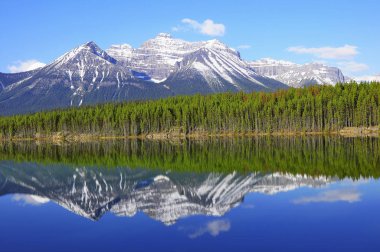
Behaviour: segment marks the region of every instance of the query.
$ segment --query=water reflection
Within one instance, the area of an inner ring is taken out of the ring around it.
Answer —
[[[0,195],[14,195],[13,200],[25,204],[40,205],[52,201],[81,216],[94,220],[101,218],[105,213],[110,212],[118,216],[134,216],[137,212],[141,212],[168,225],[175,223],[178,219],[193,215],[221,216],[242,203],[246,195],[253,192],[268,195],[291,191],[301,187],[312,188],[325,187],[332,182],[347,178],[358,180],[362,178],[378,178],[380,173],[379,138],[347,138],[318,136],[318,137],[269,137],[246,139],[211,139],[203,141],[181,141],[177,142],[147,141],[111,141],[88,143],[44,143],[34,142],[0,143]],[[361,200],[362,194],[354,189],[325,190],[314,195],[301,196],[292,200],[292,204],[301,205],[323,202],[344,202],[353,203]],[[208,223],[193,234],[193,238],[208,232],[212,235],[230,229],[227,222]],[[251,208],[252,204],[245,207]]]
[[[0,195],[15,194],[14,199],[19,200],[32,204],[43,204],[50,200],[77,214],[97,221],[107,211],[119,216],[133,216],[140,211],[155,219],[169,225],[174,223],[180,218],[196,215],[222,216],[232,208],[239,205],[243,200],[245,195],[251,192],[270,194],[289,191],[301,187],[319,187],[324,186],[334,180],[323,176],[315,177],[304,175],[298,175],[275,173],[265,173],[257,172],[246,174],[235,172],[226,174],[222,173],[160,172],[159,170],[122,168],[106,169],[80,167],[74,168],[63,165],[44,165],[32,163],[18,163],[2,161],[0,172]],[[192,235],[195,237],[207,232],[214,234],[218,233],[217,228],[223,223],[221,230],[228,228],[227,222],[213,223]],[[335,194],[320,196],[321,200],[332,200],[340,196]],[[343,195],[341,199],[355,200],[354,196]],[[299,199],[296,203],[303,203],[314,199]]]
[[[339,201],[351,203],[357,202],[361,200],[361,193],[355,189],[349,188],[351,189],[347,189],[331,190],[325,191],[313,196],[303,197],[298,198],[292,201],[294,202],[292,203],[299,204],[317,203],[322,202],[339,202]]]
[[[0,242],[2,251],[74,251],[97,251],[120,250],[143,251],[316,251],[377,251],[380,245],[378,237],[380,203],[380,142],[378,138],[317,137],[273,137],[234,139],[210,139],[203,141],[109,141],[89,143],[52,143],[34,142],[0,143]]]

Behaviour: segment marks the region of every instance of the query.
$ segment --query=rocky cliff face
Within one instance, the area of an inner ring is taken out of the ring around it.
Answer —
[[[145,42],[138,48],[134,49],[125,45],[114,45],[110,48],[106,50],[110,55],[115,57],[120,62],[127,67],[136,71],[145,73],[155,81],[159,81],[168,77],[174,70],[177,62],[180,62],[186,54],[190,53],[198,49],[207,42],[194,42],[194,43],[172,38],[170,34],[160,33],[156,37]]]

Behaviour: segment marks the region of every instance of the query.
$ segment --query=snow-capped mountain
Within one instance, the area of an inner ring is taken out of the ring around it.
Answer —
[[[256,73],[249,66],[246,62],[241,59],[239,53],[216,40],[212,40],[203,45],[200,49],[186,55],[181,62],[178,62],[176,70],[171,74],[163,84],[167,86],[176,93],[208,93],[232,91],[243,91],[247,92],[254,91],[268,91],[275,90],[279,88],[287,88],[284,84],[269,78],[264,77]]]
[[[265,90],[269,91],[279,88],[287,88],[283,84],[275,81],[268,78],[264,78],[253,71],[246,62],[241,59],[240,53],[217,40],[213,40],[196,42],[190,42],[173,38],[170,34],[160,33],[156,37],[145,42],[138,48],[134,49],[129,45],[113,45],[106,51],[124,65],[129,68],[139,72],[144,73],[154,81],[160,83],[175,93],[183,94],[206,93],[232,91],[252,91]]]
[[[162,80],[168,77],[170,73],[174,71],[176,63],[181,61],[185,55],[198,49],[206,42],[189,42],[179,39],[172,38],[170,34],[163,33],[159,33],[156,37],[145,42],[140,47],[135,49],[128,45],[114,45],[105,51],[129,68],[139,72],[145,73],[151,78],[156,81]]]
[[[319,187],[331,182],[330,178],[322,177],[314,178],[306,176],[276,173],[272,174],[253,173],[245,175],[234,172],[230,174],[210,173],[163,173],[158,170],[121,168],[117,169],[79,168],[75,169],[64,165],[46,166],[33,163],[24,164],[18,163],[2,162],[0,172],[0,195],[15,194],[26,194],[40,197],[46,201],[50,200],[77,214],[90,219],[97,220],[105,213],[109,211],[120,216],[133,216],[138,212],[143,212],[152,218],[167,224],[175,223],[179,218],[194,215],[201,215],[221,216],[242,202],[245,195],[251,192],[270,194],[292,190],[302,186]]]
[[[104,51],[93,42],[86,43],[66,53],[50,64],[38,69],[24,73],[10,74],[0,74],[0,115],[6,115],[39,111],[49,109],[117,101],[123,101],[153,99],[177,95],[200,94],[230,91],[234,92],[239,91],[249,92],[254,91],[270,91],[291,86],[296,87],[313,84],[344,82],[346,79],[338,68],[329,67],[319,64],[311,64],[299,65],[289,62],[266,59],[250,62],[245,61],[240,57],[240,53],[217,40],[190,42],[174,38],[165,33],[160,33],[156,37],[145,42],[140,47],[134,48],[128,44],[114,45]]]
[[[109,101],[120,101],[163,97],[171,95],[168,90],[151,82],[142,81],[138,78],[134,77],[131,70],[117,63],[117,60],[110,56],[93,42],[88,42],[64,54],[53,62],[38,70],[28,77],[13,83],[7,85],[0,94],[0,114],[9,114],[31,112],[46,109],[61,107],[78,106]]]
[[[320,63],[310,63],[301,65],[293,63],[288,61],[276,60],[268,58],[264,58],[259,60],[249,62],[249,64],[258,74],[266,76],[277,80],[290,86],[295,87],[300,87],[315,84],[327,84],[334,85],[339,82],[344,83],[349,79],[344,76],[340,69],[335,67],[330,67]]]

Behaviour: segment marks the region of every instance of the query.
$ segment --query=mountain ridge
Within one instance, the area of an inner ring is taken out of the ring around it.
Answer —
[[[340,69],[336,67],[331,67],[324,64],[315,62],[303,64],[298,64],[288,61],[279,60],[275,60],[270,58],[264,58],[259,60],[253,61],[249,61],[248,64],[259,74],[275,79],[292,87],[297,87],[295,88],[316,84],[325,84],[334,85],[337,83],[345,83],[351,79],[345,76],[344,76]]]
[[[174,38],[170,34],[160,33],[155,37],[146,41],[137,49],[127,44],[113,45],[106,50],[101,49],[94,41],[87,42],[67,52],[46,66],[29,72],[13,74],[0,74],[0,115],[7,115],[29,113],[45,110],[110,102],[156,99],[176,95],[204,94],[222,92],[231,92],[274,91],[278,89],[285,89],[292,85],[287,84],[285,79],[269,74],[256,68],[253,63],[243,60],[238,51],[217,40],[212,40],[192,42]],[[311,84],[302,82],[299,86]],[[340,69],[337,74],[341,74]]]

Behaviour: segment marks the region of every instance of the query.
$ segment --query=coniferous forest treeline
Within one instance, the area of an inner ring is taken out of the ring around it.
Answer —
[[[57,132],[68,132],[76,134],[92,134],[108,136],[132,136],[163,132],[168,132],[174,129],[189,135],[195,132],[224,133],[240,133],[303,132],[323,132],[336,131],[346,127],[366,127],[379,125],[380,115],[379,99],[380,95],[380,83],[376,82],[359,84],[352,82],[347,84],[338,84],[334,86],[319,85],[296,89],[292,88],[271,93],[258,92],[250,93],[225,93],[209,95],[180,96],[150,101],[105,104],[76,108],[62,109],[26,115],[18,115],[6,117],[0,117],[0,137],[6,138],[19,137],[35,137],[37,133],[47,135]]]

